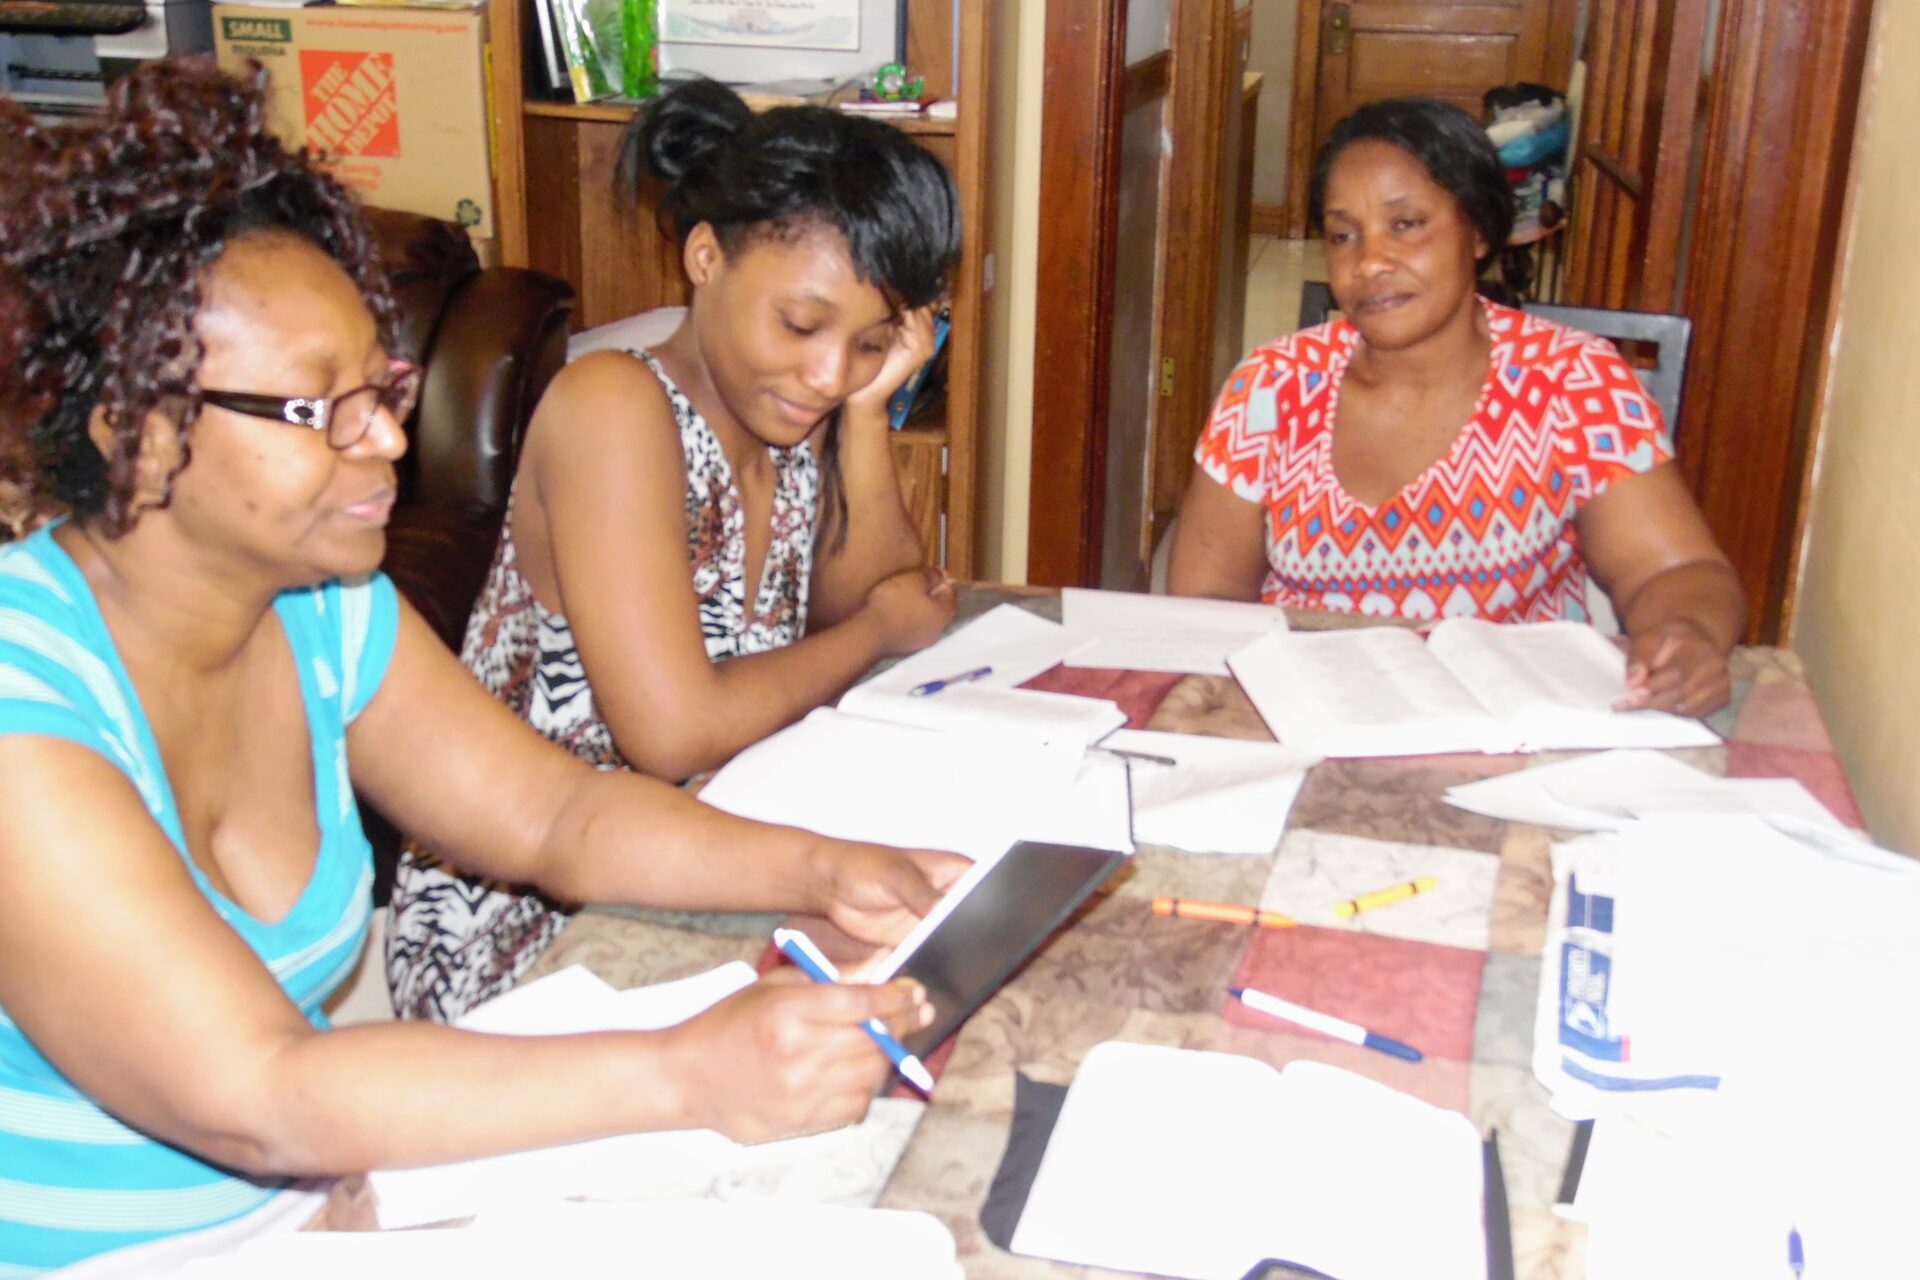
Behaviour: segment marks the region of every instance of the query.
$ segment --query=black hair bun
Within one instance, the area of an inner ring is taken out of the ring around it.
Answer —
[[[646,172],[669,183],[677,183],[706,166],[718,150],[754,120],[753,112],[733,90],[713,80],[702,78],[686,82],[668,91],[647,110],[637,140]]]

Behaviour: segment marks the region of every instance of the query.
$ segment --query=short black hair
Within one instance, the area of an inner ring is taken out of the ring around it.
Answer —
[[[1309,221],[1315,232],[1323,232],[1327,181],[1334,162],[1346,148],[1360,141],[1382,141],[1397,147],[1419,160],[1435,183],[1451,194],[1487,247],[1481,265],[1502,249],[1511,233],[1515,219],[1512,192],[1496,149],[1482,126],[1470,114],[1456,106],[1428,98],[1412,97],[1381,100],[1360,107],[1336,123],[1317,159],[1309,190]]]
[[[658,212],[676,240],[703,222],[711,225],[727,250],[753,236],[796,234],[817,223],[843,233],[858,276],[881,290],[891,305],[912,310],[936,300],[945,292],[947,273],[961,252],[959,201],[953,178],[938,160],[896,127],[819,106],[787,106],[756,114],[729,87],[701,78],[673,88],[635,119],[624,136],[616,176],[618,194],[636,199],[646,174],[666,182]]]

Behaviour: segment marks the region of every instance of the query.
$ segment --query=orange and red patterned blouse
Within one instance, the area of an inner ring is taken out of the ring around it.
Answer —
[[[1369,507],[1350,496],[1333,473],[1332,436],[1342,378],[1361,337],[1344,318],[1279,338],[1254,350],[1228,379],[1195,451],[1196,462],[1214,480],[1265,510],[1267,571],[1261,599],[1282,606],[1416,618],[1468,616],[1509,623],[1586,618],[1586,571],[1573,522],[1581,506],[1616,482],[1672,459],[1673,447],[1659,412],[1610,342],[1488,301],[1485,308],[1492,341],[1489,371],[1472,417],[1445,455],[1384,504]]]

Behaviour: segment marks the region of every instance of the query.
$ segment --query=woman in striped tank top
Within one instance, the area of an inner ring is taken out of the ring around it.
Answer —
[[[196,60],[147,65],[116,85],[101,120],[50,128],[0,100],[0,491],[65,506],[67,517],[0,551],[0,1105],[0,1277],[30,1274],[247,1216],[289,1178],[449,1160],[640,1129],[713,1127],[749,1141],[849,1122],[861,1115],[889,1066],[861,1028],[874,1015],[906,1031],[931,1016],[915,988],[813,987],[772,978],[668,1032],[509,1040],[413,1022],[329,1031],[320,1004],[353,966],[367,931],[370,856],[354,804],[357,787],[462,868],[567,896],[692,909],[814,910],[875,943],[899,938],[953,877],[958,859],[852,845],[734,820],[638,774],[602,773],[533,735],[474,683],[377,571],[419,371],[387,356],[394,309],[349,196],[266,132],[261,71],[239,82]]]

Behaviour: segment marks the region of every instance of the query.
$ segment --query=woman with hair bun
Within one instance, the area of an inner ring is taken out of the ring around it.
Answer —
[[[1169,585],[1175,593],[1418,619],[1467,615],[1498,621],[1585,620],[1588,573],[1608,592],[1629,639],[1628,704],[1702,715],[1729,701],[1728,653],[1744,626],[1744,593],[1679,477],[1667,424],[1611,343],[1478,297],[1479,272],[1512,231],[1512,196],[1487,133],[1463,110],[1426,99],[1395,99],[1365,105],[1336,125],[1318,159],[1309,196],[1313,223],[1324,232],[1330,288],[1344,317],[1258,346],[1229,377],[1201,440],[1171,554]]]
[[[599,351],[568,366],[549,387],[530,424],[501,541],[463,642],[462,662],[535,729],[602,768],[633,768],[676,782],[703,771],[834,698],[880,658],[915,651],[940,636],[955,607],[950,584],[932,569],[904,510],[890,447],[886,400],[933,351],[933,313],[960,245],[956,190],[941,164],[896,128],[819,107],[785,107],[757,114],[719,83],[696,80],[667,93],[629,127],[617,173],[629,197],[650,177],[664,184],[658,215],[679,244],[692,295],[686,322],[653,351]],[[567,920],[565,906],[515,886],[482,884],[447,872],[424,843],[408,846],[396,876],[387,970],[397,1009],[410,1016],[448,1018],[516,980]]]
[[[932,1016],[912,984],[817,986],[776,974],[679,1026],[662,1031],[518,1039],[401,1021],[328,1031],[321,1004],[352,968],[367,936],[371,869],[355,788],[465,869],[568,897],[684,908],[815,911],[875,945],[901,938],[964,864],[960,858],[849,844],[731,818],[641,774],[597,771],[533,734],[469,678],[377,569],[419,371],[388,356],[394,307],[356,209],[344,190],[266,132],[261,71],[239,82],[199,59],[147,64],[113,86],[101,120],[47,127],[0,99],[0,482],[27,507],[55,498],[71,514],[0,550],[0,1082],[0,1274],[27,1275],[249,1216],[291,1178],[440,1162],[636,1130],[712,1127],[751,1142],[856,1120],[891,1068],[862,1028],[874,1016],[905,1033]]]

